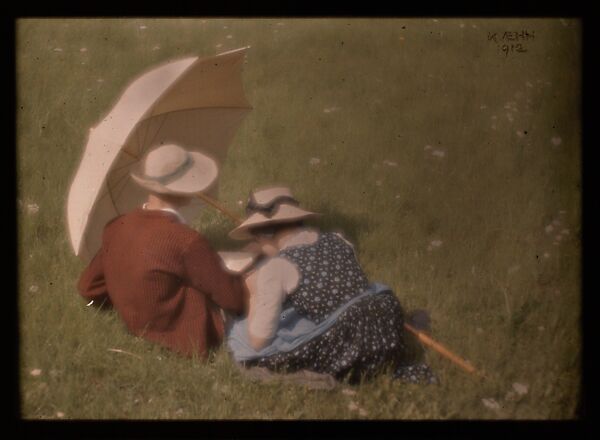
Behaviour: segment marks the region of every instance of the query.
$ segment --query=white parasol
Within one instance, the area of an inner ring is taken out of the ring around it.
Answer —
[[[113,108],[90,133],[81,162],[70,188],[67,205],[67,217],[70,240],[75,253],[85,261],[89,261],[100,247],[103,228],[107,222],[141,204],[146,194],[130,177],[129,173],[132,166],[141,159],[146,150],[165,143],[175,143],[191,151],[199,151],[212,157],[220,167],[226,156],[227,150],[244,116],[252,109],[244,94],[241,74],[243,61],[247,47],[204,58],[191,57],[165,64],[141,75],[126,88]],[[209,192],[214,196],[219,185],[214,185]]]

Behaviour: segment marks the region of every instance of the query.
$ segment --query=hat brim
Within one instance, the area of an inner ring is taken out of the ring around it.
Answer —
[[[202,153],[196,152],[189,152],[192,163],[191,167],[181,176],[166,184],[162,184],[150,178],[144,177],[141,173],[131,172],[130,175],[135,182],[147,190],[161,194],[184,195],[190,195],[202,192],[208,188],[216,181],[218,174],[218,166],[215,160]]]
[[[253,238],[253,236],[250,232],[251,229],[258,227],[292,222],[320,216],[320,214],[302,209],[296,206],[282,203],[272,217],[268,217],[261,213],[255,213],[250,216],[236,228],[229,232],[229,237],[236,240],[248,240]]]

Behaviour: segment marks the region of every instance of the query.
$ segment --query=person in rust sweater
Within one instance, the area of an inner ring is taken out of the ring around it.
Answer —
[[[131,177],[150,193],[144,206],[111,220],[104,228],[101,248],[83,272],[78,283],[79,294],[96,304],[114,307],[132,333],[187,356],[195,355],[206,356],[209,350],[221,344],[224,334],[224,324],[220,309],[235,315],[243,314],[247,300],[247,292],[242,279],[229,273],[224,269],[222,261],[203,236],[187,225],[177,210],[189,203],[193,195],[209,188],[216,179],[218,172],[216,164],[211,158],[199,153],[188,152],[177,145],[165,145],[153,150],[144,158],[137,173],[131,173]]]

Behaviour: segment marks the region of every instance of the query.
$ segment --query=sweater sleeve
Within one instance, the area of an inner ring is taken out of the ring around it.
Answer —
[[[274,257],[257,270],[255,292],[250,298],[250,311],[248,319],[248,331],[251,345],[258,351],[274,337],[278,327],[282,305],[289,293],[295,289],[299,281],[300,275],[295,265],[286,258]]]
[[[98,305],[111,305],[104,276],[102,261],[102,250],[100,250],[84,270],[79,279],[77,287],[80,295],[89,300],[93,300]]]
[[[226,311],[239,315],[243,313],[244,309],[244,289],[241,277],[228,273],[222,266],[222,262],[218,255],[212,248],[206,239],[199,234],[190,244],[185,251],[183,255],[184,267],[188,280],[193,288],[203,292],[216,304]]]

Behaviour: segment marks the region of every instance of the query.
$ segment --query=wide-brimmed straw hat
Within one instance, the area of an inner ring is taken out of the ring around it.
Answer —
[[[317,213],[305,210],[299,207],[299,203],[292,194],[289,188],[280,186],[260,189],[253,191],[250,195],[246,209],[248,216],[241,224],[229,233],[230,237],[237,240],[246,240],[254,237],[249,231],[254,228],[277,224],[292,223],[297,221],[315,217],[321,215]]]
[[[209,187],[216,181],[218,174],[218,167],[216,161],[201,152],[190,152],[175,144],[167,144],[154,149],[148,153],[135,170],[131,172],[132,178],[141,186],[150,191],[161,194],[182,195],[190,195],[201,192]]]

